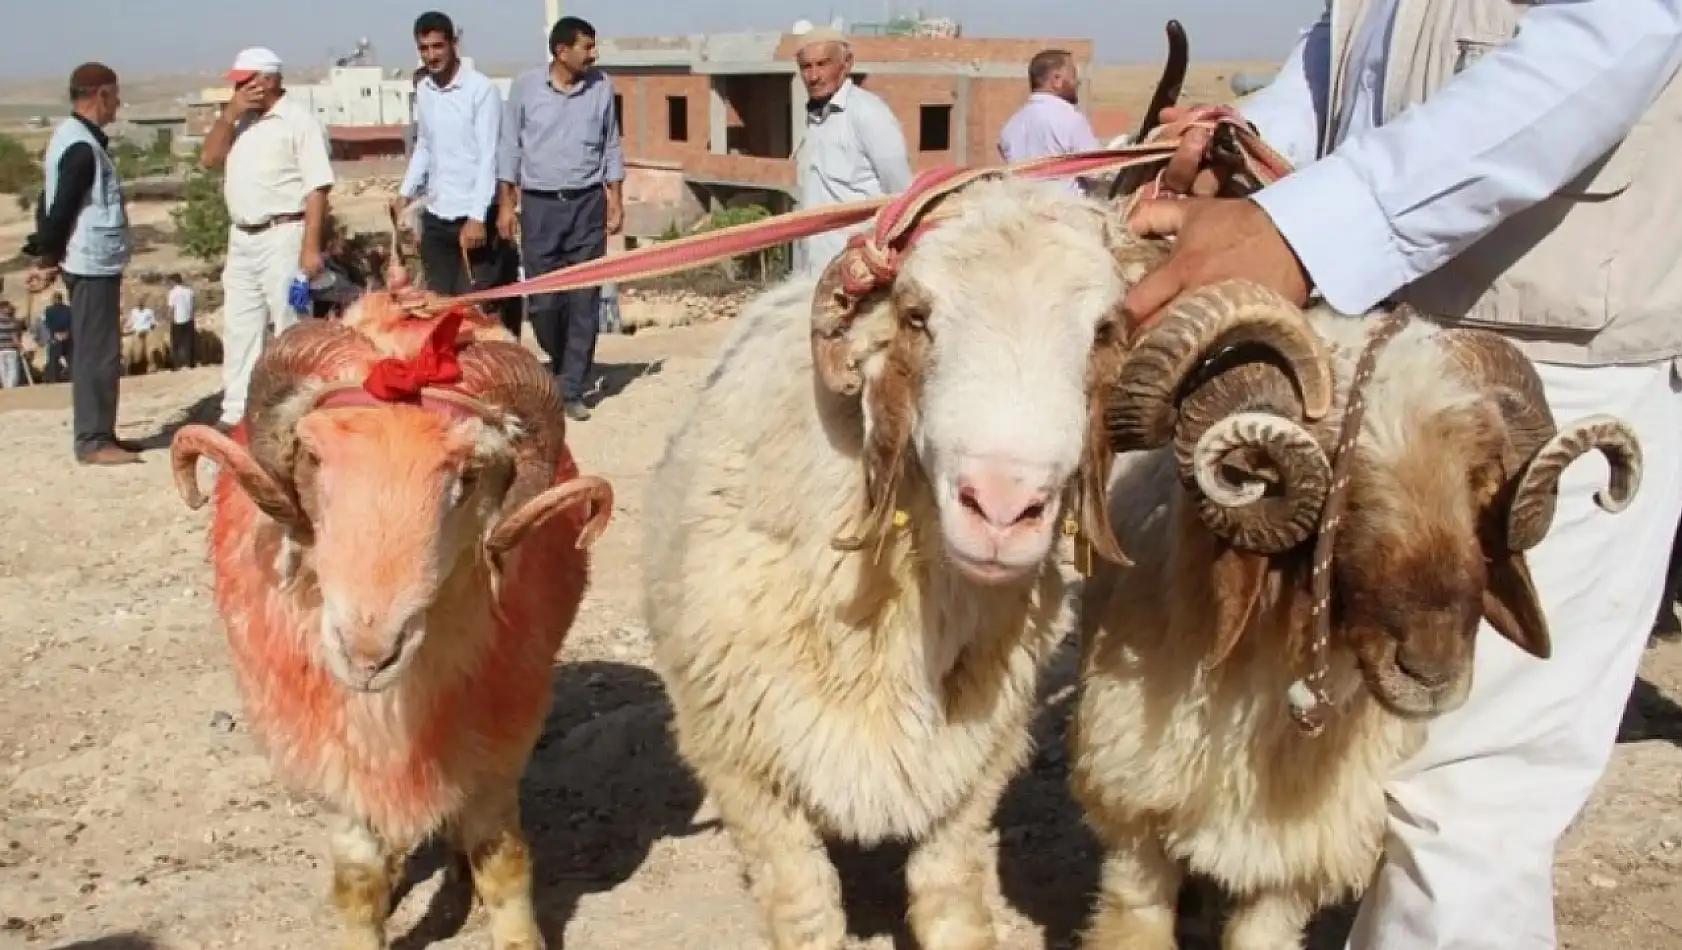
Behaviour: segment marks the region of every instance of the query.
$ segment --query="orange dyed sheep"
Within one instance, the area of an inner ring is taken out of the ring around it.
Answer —
[[[530,898],[531,860],[519,819],[517,788],[549,707],[553,660],[576,616],[587,582],[587,548],[607,525],[613,490],[601,478],[581,477],[564,441],[562,401],[549,372],[481,313],[456,313],[434,321],[408,318],[386,294],[371,294],[339,322],[305,321],[273,341],[253,372],[247,417],[229,438],[206,426],[186,426],[175,436],[172,454],[178,488],[191,508],[203,506],[195,465],[206,454],[220,465],[210,537],[216,596],[250,723],[283,783],[322,802],[334,813],[332,897],[346,929],[344,948],[382,948],[397,872],[409,850],[442,829],[466,856],[498,950],[542,948]]]

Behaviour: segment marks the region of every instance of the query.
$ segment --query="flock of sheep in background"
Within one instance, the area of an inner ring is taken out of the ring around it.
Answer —
[[[923,950],[985,950],[998,944],[983,893],[994,866],[992,818],[1006,784],[1027,761],[1041,669],[1078,625],[1083,686],[1071,738],[1072,786],[1107,852],[1088,945],[1170,950],[1180,874],[1208,874],[1236,898],[1227,950],[1295,948],[1311,912],[1363,885],[1381,848],[1384,772],[1418,741],[1424,722],[1465,698],[1478,618],[1541,658],[1549,641],[1523,557],[1548,529],[1558,472],[1585,451],[1602,450],[1614,476],[1602,507],[1620,511],[1640,485],[1641,451],[1626,425],[1604,417],[1555,425],[1529,364],[1498,337],[1410,320],[1378,354],[1352,456],[1336,452],[1368,320],[1300,311],[1258,287],[1227,283],[1187,296],[1137,341],[1118,323],[1122,296],[1166,248],[1128,235],[1112,207],[1040,183],[980,181],[953,195],[891,282],[862,296],[840,292],[832,270],[772,288],[747,307],[657,465],[648,490],[643,603],[680,753],[704,787],[738,849],[776,950],[838,950],[846,936],[840,884],[823,840],[908,841],[909,924]],[[265,353],[254,378],[250,417],[231,437],[190,425],[173,447],[179,486],[196,508],[199,455],[220,466],[211,532],[217,599],[250,717],[279,777],[334,811],[332,891],[350,949],[380,948],[402,854],[440,831],[464,854],[497,950],[541,948],[515,789],[542,727],[555,656],[584,596],[588,544],[605,526],[612,490],[572,464],[552,378],[489,319],[408,320],[385,293],[370,295],[339,325],[294,328]],[[429,332],[459,342],[459,376],[391,405],[363,382],[383,361],[422,353]],[[1323,644],[1316,633],[1311,557],[1337,470],[1348,486],[1330,574],[1339,609]],[[1324,697],[1316,736],[1299,726],[1304,678]]]

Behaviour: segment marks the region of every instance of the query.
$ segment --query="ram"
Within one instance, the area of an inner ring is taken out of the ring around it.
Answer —
[[[229,438],[206,426],[188,426],[175,435],[172,451],[178,487],[191,508],[205,503],[197,483],[196,460],[209,455],[219,467],[210,539],[216,598],[249,721],[280,780],[327,805],[334,817],[332,896],[346,929],[343,946],[360,950],[383,947],[392,891],[407,851],[443,829],[467,859],[498,950],[529,950],[543,946],[530,901],[530,853],[520,827],[517,787],[549,706],[553,661],[579,609],[587,581],[587,548],[610,517],[612,488],[600,479],[581,476],[565,443],[562,405],[550,373],[479,313],[411,320],[384,294],[372,294],[339,322],[305,321],[273,340],[252,374],[249,415]]]
[[[677,748],[707,789],[738,849],[778,950],[834,950],[846,934],[837,875],[822,846],[824,838],[914,843],[907,869],[910,925],[924,950],[974,950],[996,944],[982,892],[994,858],[989,829],[999,796],[1028,756],[1039,669],[1071,628],[1064,611],[1069,559],[1089,545],[1111,560],[1124,558],[1103,525],[1103,488],[1110,461],[1103,434],[1103,408],[1126,352],[1119,322],[1121,295],[1139,270],[1113,210],[1049,184],[984,179],[946,198],[909,252],[867,260],[875,288],[860,293],[840,284],[849,252],[817,279],[797,279],[750,304],[690,412],[674,433],[651,480],[644,551],[645,601],[659,671],[672,697]],[[1288,359],[1313,342],[1301,324],[1259,311],[1229,314],[1213,334],[1251,332],[1268,320]]]
[[[1491,332],[1441,328],[1408,312],[1381,318],[1344,317],[1315,309],[1306,317],[1320,337],[1340,395],[1324,418],[1304,419],[1304,402],[1280,369],[1232,348],[1206,362],[1196,341],[1166,325],[1139,342],[1110,417],[1112,443],[1124,454],[1111,485],[1111,523],[1137,561],[1126,571],[1099,565],[1081,606],[1081,694],[1071,735],[1071,782],[1108,854],[1087,945],[1108,950],[1170,950],[1174,945],[1175,898],[1185,870],[1213,878],[1235,899],[1223,946],[1231,950],[1296,949],[1309,916],[1322,905],[1362,891],[1380,856],[1386,820],[1385,782],[1391,768],[1418,748],[1429,720],[1459,706],[1469,692],[1479,620],[1532,655],[1549,656],[1549,634],[1524,558],[1550,529],[1561,470],[1593,448],[1609,459],[1610,489],[1597,497],[1608,511],[1622,510],[1639,486],[1641,454],[1631,429],[1609,416],[1590,417],[1557,430],[1534,370],[1513,346]],[[1396,334],[1379,348],[1359,400],[1348,399],[1371,328]],[[1199,305],[1215,312],[1234,305],[1235,284],[1199,292]],[[1338,448],[1352,405],[1365,404],[1347,448]],[[1276,310],[1300,320],[1295,308],[1277,300]]]

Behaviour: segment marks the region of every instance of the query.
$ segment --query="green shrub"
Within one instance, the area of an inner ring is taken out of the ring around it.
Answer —
[[[218,173],[203,171],[196,168],[188,173],[182,205],[170,211],[176,234],[176,242],[182,253],[194,259],[213,263],[220,262],[225,256],[231,219],[222,195],[222,176]]]

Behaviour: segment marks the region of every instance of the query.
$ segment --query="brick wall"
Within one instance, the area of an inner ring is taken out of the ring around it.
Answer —
[[[951,63],[953,74],[897,73],[877,68],[864,77],[864,87],[882,97],[894,112],[904,133],[914,172],[949,163],[979,164],[997,160],[996,145],[999,130],[1027,98],[1026,66],[1034,54],[1046,48],[1069,49],[1083,72],[1091,71],[1092,41],[1075,39],[987,39],[849,36],[857,62],[862,64]],[[746,183],[785,187],[796,180],[791,162],[781,158],[710,154],[710,77],[681,74],[659,74],[628,68],[613,70],[615,89],[622,98],[622,118],[626,155],[641,159],[684,162],[693,174]],[[758,122],[785,99],[772,104],[769,84],[764,92],[726,91],[726,126]],[[687,141],[674,143],[668,135],[667,96],[686,97]],[[975,62],[1016,66],[1021,74],[1012,78],[966,76],[964,67]],[[778,47],[778,59],[792,59],[799,40],[787,35]],[[749,138],[739,129],[736,135],[746,151],[764,151],[748,145]],[[768,84],[792,81],[776,74],[760,80]],[[968,87],[967,106],[959,103],[961,89]],[[764,136],[751,135],[756,147]]]
[[[623,145],[626,156],[659,161],[682,161],[706,154],[709,150],[710,112],[709,100],[710,86],[709,77],[692,75],[653,75],[615,70],[613,81],[615,93],[620,97]],[[680,97],[683,101],[680,107],[687,124],[685,141],[672,140],[668,97]]]

